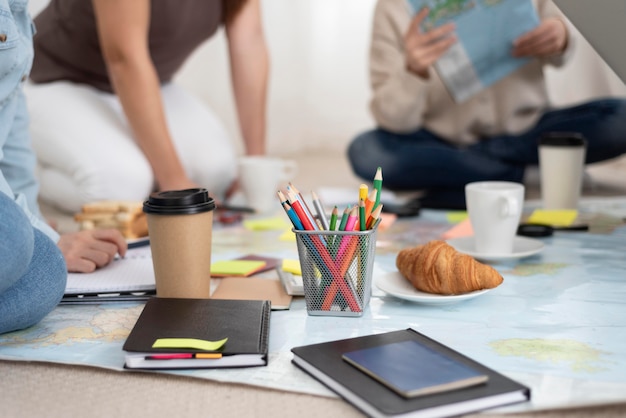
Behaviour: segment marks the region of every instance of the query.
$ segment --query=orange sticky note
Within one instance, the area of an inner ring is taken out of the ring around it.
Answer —
[[[383,231],[387,229],[396,221],[397,217],[397,215],[388,213],[381,213],[380,216],[380,222],[378,226],[378,231]]]
[[[474,235],[472,226],[469,218],[466,219],[458,223],[450,229],[443,233],[442,236],[443,239],[449,239]]]

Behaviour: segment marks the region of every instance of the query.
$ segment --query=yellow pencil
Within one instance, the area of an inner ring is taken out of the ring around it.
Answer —
[[[359,198],[358,196],[359,201],[362,200],[366,200],[368,196],[368,187],[366,184],[362,183],[359,187]]]

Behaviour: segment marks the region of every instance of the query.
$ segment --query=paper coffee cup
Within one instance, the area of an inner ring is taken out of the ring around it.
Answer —
[[[577,133],[565,132],[552,132],[542,136],[539,141],[539,159],[541,195],[544,209],[577,209],[581,193],[587,143],[583,136]]]
[[[202,299],[210,297],[210,277],[213,215],[215,203],[206,190],[199,188],[173,191],[153,192],[144,203],[142,210],[146,213],[155,277],[157,296],[172,298],[191,298]]]

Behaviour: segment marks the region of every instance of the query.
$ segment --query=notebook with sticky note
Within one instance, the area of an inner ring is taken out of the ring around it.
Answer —
[[[269,336],[270,301],[252,300],[182,299],[153,297],[147,303],[123,346],[126,352],[125,361],[125,368],[138,369],[190,369],[267,366]]]

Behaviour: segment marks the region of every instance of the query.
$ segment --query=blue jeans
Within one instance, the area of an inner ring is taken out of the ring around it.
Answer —
[[[54,242],[40,231],[32,226],[23,210],[12,199],[0,192],[0,333],[21,329],[36,324],[56,306],[64,294],[67,276],[66,265],[62,254]]]
[[[464,205],[464,187],[468,182],[491,180],[522,182],[526,166],[538,165],[538,154],[537,141],[544,133],[557,131],[578,132],[584,135],[588,142],[586,162],[592,163],[616,157],[626,152],[626,99],[604,99],[545,113],[534,127],[519,135],[502,135],[486,138],[471,146],[453,145],[425,129],[408,134],[397,134],[381,129],[377,129],[363,133],[349,145],[348,157],[354,173],[365,180],[372,180],[378,166],[382,167],[385,188],[397,191],[426,190],[434,198],[439,194],[443,200],[449,199],[456,206]]]

